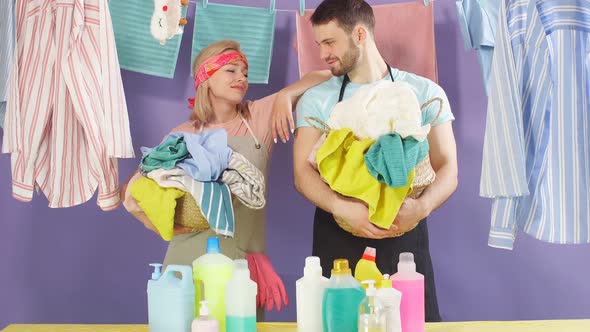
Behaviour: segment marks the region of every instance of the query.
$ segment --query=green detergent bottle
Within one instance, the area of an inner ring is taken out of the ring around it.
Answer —
[[[207,245],[206,254],[199,257],[193,261],[193,278],[195,289],[195,305],[196,311],[195,316],[199,312],[200,306],[200,301],[205,300],[207,301],[211,316],[215,318],[219,323],[219,328],[220,332],[226,332],[225,290],[227,282],[231,279],[233,270],[233,261],[228,257],[222,254],[220,249],[218,237],[208,238]]]
[[[360,303],[365,297],[365,292],[359,283],[352,276],[348,260],[344,259],[335,260],[328,286],[325,291],[322,309],[323,317],[323,332],[357,332],[358,324],[358,311]]]

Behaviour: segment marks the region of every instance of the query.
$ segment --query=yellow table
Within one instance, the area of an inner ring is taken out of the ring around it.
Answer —
[[[482,322],[458,322],[430,323],[426,324],[426,332],[586,332],[590,331],[590,320],[551,320],[547,321],[510,321],[502,322],[498,321]],[[148,325],[37,325],[15,324],[5,328],[2,332],[148,332]],[[257,332],[297,332],[295,323],[259,323]]]

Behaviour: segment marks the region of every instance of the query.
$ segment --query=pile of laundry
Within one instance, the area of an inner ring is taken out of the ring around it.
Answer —
[[[220,235],[233,237],[235,224],[232,200],[232,195],[249,208],[260,209],[266,205],[264,175],[242,155],[232,150],[227,144],[227,134],[225,130],[206,130],[197,134],[182,132],[175,132],[168,135],[161,144],[153,148],[141,147],[143,156],[139,167],[141,175],[130,184],[129,192],[158,231],[163,239],[169,241],[173,236],[174,224],[190,227],[196,231],[210,228]],[[196,213],[180,213],[188,209]]]
[[[368,204],[370,221],[377,226],[386,229],[390,228],[405,198],[411,193],[417,165],[428,156],[429,148],[427,136],[431,128],[429,124],[423,126],[420,104],[410,85],[404,82],[379,81],[359,88],[354,95],[336,105],[327,122],[327,128],[312,150],[308,160],[319,172],[323,180],[335,191],[345,196],[356,198]],[[309,118],[310,123],[317,119]]]

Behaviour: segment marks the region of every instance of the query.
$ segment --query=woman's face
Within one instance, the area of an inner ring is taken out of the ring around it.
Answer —
[[[210,92],[213,97],[233,103],[237,104],[241,103],[248,89],[248,71],[246,65],[241,61],[236,61],[222,67],[213,74],[209,79],[209,84]]]

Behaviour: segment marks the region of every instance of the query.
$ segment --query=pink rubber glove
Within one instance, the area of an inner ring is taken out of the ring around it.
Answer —
[[[257,253],[247,255],[247,260],[255,262],[254,263],[258,281],[259,280],[258,284],[259,306],[262,307],[266,304],[266,310],[271,311],[275,305],[278,311],[281,311],[283,305],[288,306],[288,297],[283,283],[266,255]]]
[[[247,254],[246,259],[248,263],[248,267],[250,272],[250,276],[253,281],[257,283],[257,288],[256,303],[257,307],[263,308],[265,303],[266,295],[262,290],[266,289],[266,285],[263,278],[262,278],[258,271],[258,268],[255,260],[255,256],[251,254]]]

